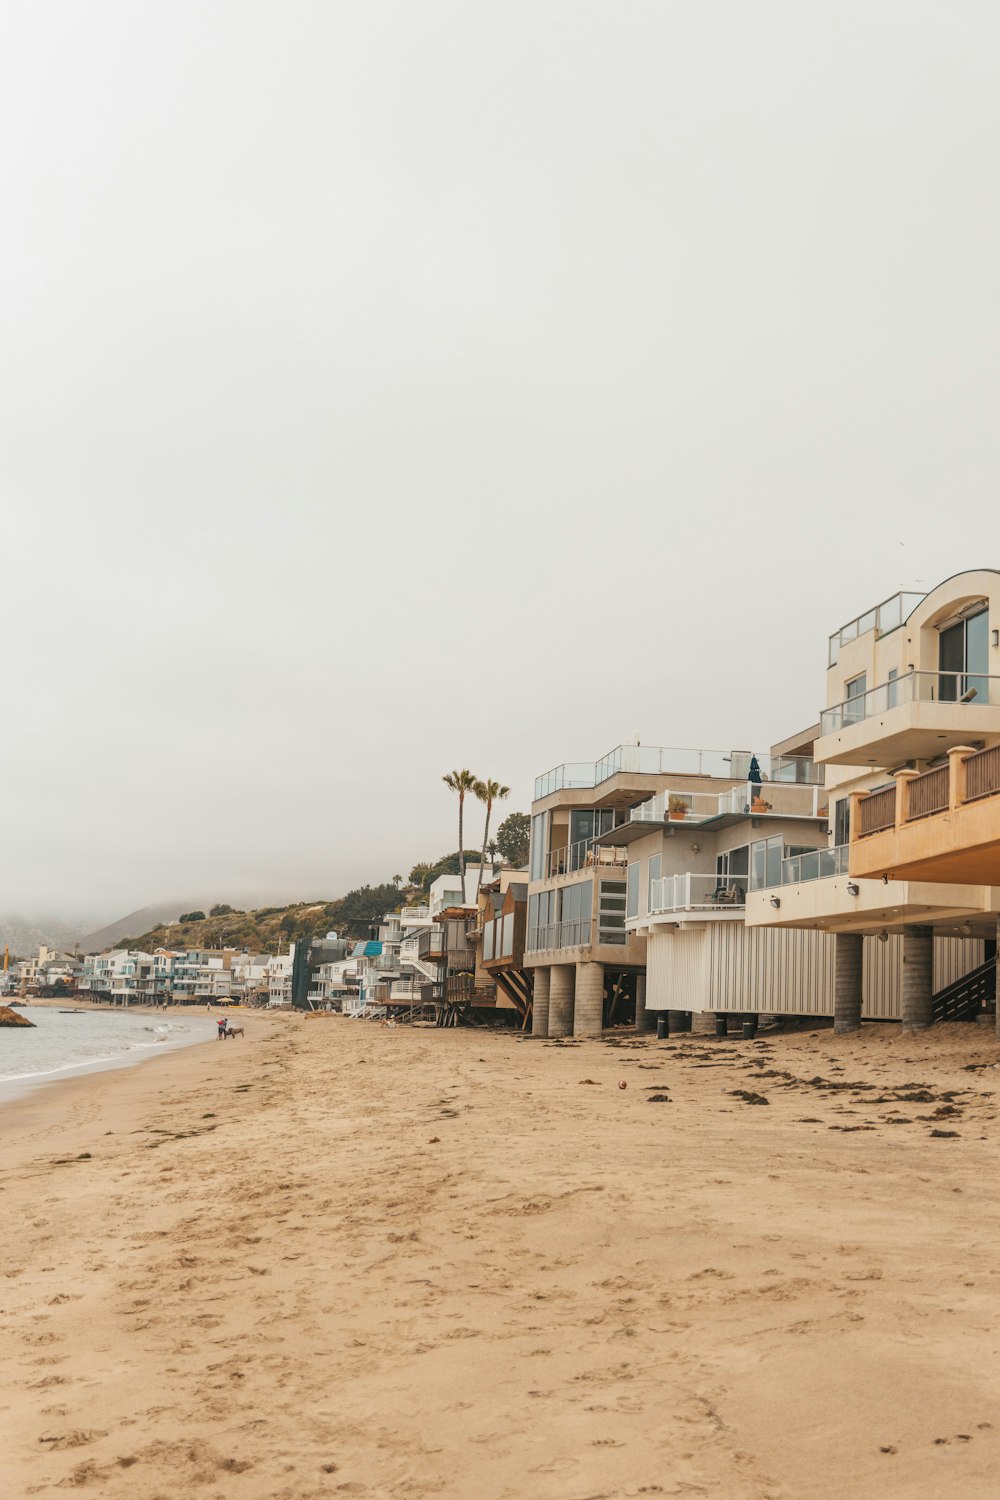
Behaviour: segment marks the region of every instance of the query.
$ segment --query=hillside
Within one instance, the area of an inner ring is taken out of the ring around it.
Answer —
[[[120,919],[88,934],[81,938],[79,944],[81,953],[101,952],[112,946],[120,939],[138,932],[146,932],[158,924],[175,922],[180,913],[196,906],[193,901],[171,901],[149,905],[132,912]]]
[[[283,907],[268,907],[246,912],[235,911],[197,921],[159,923],[140,933],[123,933],[113,939],[115,946],[151,952],[160,947],[180,949],[234,947],[255,952],[276,954],[287,951],[289,942],[305,935],[322,935],[335,924],[336,904],[321,901],[298,903]]]

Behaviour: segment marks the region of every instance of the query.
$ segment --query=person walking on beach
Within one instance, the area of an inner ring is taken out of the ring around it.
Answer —
[[[224,1015],[217,1020],[218,1035],[218,1039],[224,1039],[227,1032],[228,1018]]]

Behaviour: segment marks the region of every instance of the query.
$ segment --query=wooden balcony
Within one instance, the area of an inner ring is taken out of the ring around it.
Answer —
[[[848,868],[852,878],[878,878],[1000,886],[1000,744],[976,751],[959,745],[949,752],[948,763],[922,774],[906,771],[898,773],[893,786],[852,796],[852,835]]]

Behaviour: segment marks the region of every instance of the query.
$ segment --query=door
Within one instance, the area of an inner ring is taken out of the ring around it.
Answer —
[[[988,610],[983,609],[940,632],[938,694],[940,701],[977,701],[988,704]]]

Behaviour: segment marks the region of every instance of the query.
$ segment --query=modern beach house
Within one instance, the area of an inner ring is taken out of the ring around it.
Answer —
[[[838,1030],[855,1029],[863,1016],[897,1019],[916,1030],[940,1019],[969,1015],[993,1002],[1000,872],[982,832],[988,815],[979,811],[997,783],[1000,736],[1000,629],[1000,572],[978,569],[948,579],[927,594],[897,594],[840,627],[829,639],[826,696],[814,748],[815,759],[825,770],[829,807],[829,845],[817,858],[782,864],[779,881],[747,898],[747,923],[756,928],[828,934],[833,944],[833,1009]]]
[[[647,943],[655,928],[704,931],[708,924],[740,922],[753,861],[767,858],[767,847],[813,847],[825,815],[814,769],[806,757],[765,758],[764,770],[752,751],[719,751],[631,745],[619,745],[595,762],[563,764],[536,779],[532,816],[525,963],[533,976],[533,1034],[542,1036],[593,1035],[604,1026],[633,1019],[643,1028],[647,1009],[698,1009],[658,980],[654,997],[647,988]]]

